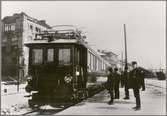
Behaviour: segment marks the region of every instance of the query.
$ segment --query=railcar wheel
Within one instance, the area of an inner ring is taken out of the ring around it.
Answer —
[[[28,99],[28,104],[30,108],[34,109],[38,108],[44,104],[35,103],[31,98],[29,101]]]
[[[84,96],[85,98],[89,97],[89,94],[87,90],[84,92]]]
[[[25,88],[26,92],[30,93],[32,89],[33,88],[29,85],[28,84]]]
[[[73,95],[71,99],[73,103],[75,103],[79,102],[79,97],[77,93],[73,94]]]
[[[89,94],[87,90],[86,89],[83,93],[83,99],[85,99],[89,97]]]
[[[30,99],[29,101],[28,99],[28,104],[30,108],[35,108],[35,103],[32,103],[34,102]]]

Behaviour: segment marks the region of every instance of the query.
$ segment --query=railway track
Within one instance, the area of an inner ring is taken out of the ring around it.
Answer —
[[[71,103],[54,103],[49,106],[53,107],[50,109],[48,108],[47,110],[47,105],[42,106],[42,108],[40,108],[41,106],[36,107],[38,108],[33,109],[30,111],[20,115],[50,115],[55,114],[66,109],[79,103],[86,99],[91,97],[100,92],[104,90],[104,88],[99,90],[95,92],[93,93],[95,94],[91,94],[87,97],[83,99],[78,101],[79,102]]]
[[[162,86],[149,83],[150,84],[146,84],[147,88],[150,89],[150,94],[153,94],[157,96],[166,96],[166,87],[164,87]],[[147,90],[146,89],[146,91],[147,91]]]
[[[88,98],[94,96],[92,95],[88,97],[75,103],[56,103],[49,106],[49,105],[40,106],[34,109],[33,109],[30,111],[23,114],[20,114],[24,116],[27,115],[50,115],[55,114],[64,110],[72,106],[74,106],[79,103]],[[50,107],[52,108],[48,108],[48,106]],[[43,108],[40,108],[41,107]]]
[[[150,86],[162,89],[167,89],[165,87],[159,86],[154,84],[148,83],[146,84],[149,86]]]
[[[58,104],[54,104],[57,105],[57,107],[52,108],[54,107],[51,108],[53,109],[46,109],[49,107],[46,105],[42,106],[42,108],[39,107],[34,109],[31,111],[27,112],[21,115],[51,115],[57,113],[66,109],[76,104],[70,104],[60,105],[59,107]]]

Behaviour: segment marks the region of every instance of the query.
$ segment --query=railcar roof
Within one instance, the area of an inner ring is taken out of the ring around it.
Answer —
[[[25,43],[26,47],[28,45],[43,44],[45,44],[56,43],[54,44],[59,43],[78,43],[78,40],[74,39],[56,39],[52,41],[49,42],[46,38],[45,40],[36,40],[30,41]]]
[[[104,59],[94,50],[85,42],[83,40],[73,39],[55,39],[49,42],[48,39],[37,39],[35,40],[34,40],[30,42],[26,42],[25,45],[27,46],[31,45],[46,44],[57,44],[62,43],[67,44],[65,43],[69,44],[76,43],[74,44],[82,45],[87,48],[89,52],[90,52],[96,56],[100,59],[104,61],[105,63],[109,65],[109,63]]]

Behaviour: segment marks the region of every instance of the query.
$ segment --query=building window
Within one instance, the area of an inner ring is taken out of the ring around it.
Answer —
[[[59,64],[62,65],[69,65],[70,63],[70,49],[59,49]]]
[[[5,24],[5,31],[10,31],[11,30],[11,26],[9,24]]]
[[[36,32],[39,32],[39,28],[37,26],[35,29]]]
[[[47,52],[47,62],[53,62],[54,60],[54,49],[48,49]]]
[[[39,32],[41,32],[41,29],[39,27]]]
[[[8,27],[5,23],[5,31],[8,31]]]
[[[11,30],[14,31],[15,29],[15,25],[11,25]]]
[[[42,64],[43,60],[43,50],[41,49],[33,49],[32,54],[32,63],[35,64]]]
[[[34,26],[30,25],[30,30],[33,31],[33,27]]]
[[[15,29],[15,24],[5,24],[5,31],[14,31]]]
[[[17,41],[18,39],[14,37],[13,36],[12,41]]]
[[[33,39],[33,37],[32,36],[28,36],[27,41],[32,41]]]
[[[5,37],[3,40],[2,38],[2,42],[5,42],[3,43],[7,42],[7,40]]]

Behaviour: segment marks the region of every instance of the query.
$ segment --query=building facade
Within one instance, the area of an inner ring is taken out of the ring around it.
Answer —
[[[118,68],[119,72],[120,72],[124,71],[125,65],[125,60],[122,59],[122,60],[119,59],[117,54],[114,53],[110,51],[104,50],[98,50],[98,52],[99,52],[101,57],[102,57],[110,63],[113,68],[116,67]],[[128,67],[128,71],[132,70],[132,66],[131,63],[127,63]]]
[[[119,62],[118,63],[121,68],[121,72],[122,71],[126,70],[124,69],[125,67],[125,60],[119,60]],[[128,62],[127,64],[128,68],[128,71],[130,71],[134,68],[132,68],[132,64]]]
[[[35,34],[41,32],[41,31],[45,31],[51,29],[51,27],[50,26],[46,24],[45,20],[38,20],[29,16],[23,12],[22,12],[18,14],[17,13],[12,15],[13,16],[7,16],[2,19],[2,33],[1,31],[2,39],[1,41],[2,45],[2,80],[8,79],[9,78],[20,79],[21,82],[28,73],[28,55],[29,49],[23,45],[27,42],[28,42],[32,41],[35,37]]]
[[[98,51],[100,54],[100,56],[110,63],[112,67],[118,67],[119,62],[118,57],[118,55],[110,51],[102,50],[98,50]]]

